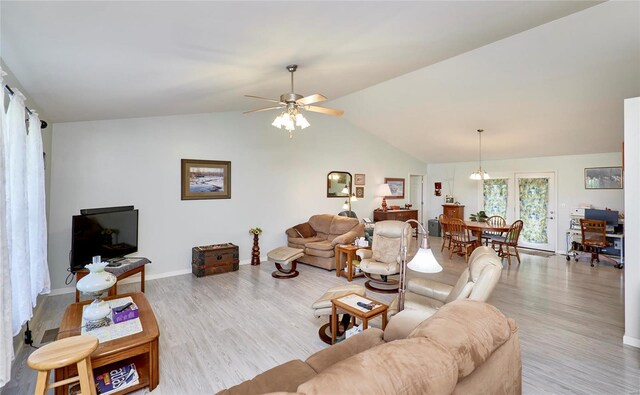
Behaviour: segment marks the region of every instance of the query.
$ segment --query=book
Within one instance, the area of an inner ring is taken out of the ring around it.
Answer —
[[[127,365],[117,368],[96,376],[95,379],[97,393],[101,395],[108,395],[129,387],[139,384],[139,376],[136,369],[135,364],[132,363]]]

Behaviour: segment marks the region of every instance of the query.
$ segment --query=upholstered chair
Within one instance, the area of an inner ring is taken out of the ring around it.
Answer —
[[[500,278],[503,267],[501,260],[493,249],[486,246],[482,246],[475,249],[471,254],[469,260],[469,267],[464,270],[454,286],[442,283],[421,277],[411,278],[407,283],[407,291],[405,295],[404,309],[420,310],[432,314],[446,304],[458,299],[468,299],[485,302],[489,298]],[[397,298],[390,304],[389,313],[394,315],[397,311]]]
[[[360,249],[355,252],[361,259],[360,268],[365,275],[369,280],[365,282],[365,287],[371,291],[385,293],[393,293],[397,292],[399,281],[387,278],[392,275],[399,274],[401,259],[400,253],[403,236],[408,249],[412,234],[412,230],[410,224],[400,221],[393,221],[382,221],[375,224],[371,250]]]

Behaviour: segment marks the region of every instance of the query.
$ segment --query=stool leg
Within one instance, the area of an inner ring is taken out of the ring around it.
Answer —
[[[50,372],[48,371],[38,371],[37,380],[35,389],[34,394],[37,395],[46,395],[47,391],[47,387],[49,382],[49,378]]]
[[[145,291],[145,269],[143,265],[141,272],[141,292],[144,293]]]
[[[80,384],[82,395],[96,395],[96,388],[94,382],[91,361],[89,356],[77,363],[77,366]]]

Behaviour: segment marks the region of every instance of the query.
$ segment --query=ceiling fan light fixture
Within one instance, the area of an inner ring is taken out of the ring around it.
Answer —
[[[295,119],[296,117],[296,125],[302,129],[304,129],[310,126],[310,124],[306,119],[301,113],[297,113]]]

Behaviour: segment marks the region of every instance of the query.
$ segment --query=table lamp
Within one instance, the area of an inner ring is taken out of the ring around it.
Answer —
[[[384,198],[382,200],[382,211],[386,212],[387,210],[386,196],[391,196],[392,194],[389,185],[385,183],[386,184],[381,184],[377,187],[375,196]]]
[[[85,321],[85,327],[87,331],[100,327],[109,325],[110,321],[109,315],[112,309],[108,303],[100,299],[103,293],[114,285],[117,280],[116,276],[104,270],[108,263],[102,262],[100,256],[94,256],[91,264],[85,266],[91,272],[77,282],[76,287],[80,293],[90,296],[94,298],[93,302],[83,310],[83,318]]]
[[[443,270],[442,266],[436,260],[428,244],[427,232],[423,226],[417,220],[410,219],[404,222],[409,223],[413,222],[417,224],[418,228],[417,230],[418,234],[422,234],[421,244],[417,252],[411,261],[407,263],[408,246],[406,244],[406,229],[403,230],[403,234],[401,248],[401,261],[399,287],[398,308],[398,312],[404,310],[404,304],[406,288],[406,274],[407,268],[416,271],[424,273],[437,273]]]

